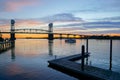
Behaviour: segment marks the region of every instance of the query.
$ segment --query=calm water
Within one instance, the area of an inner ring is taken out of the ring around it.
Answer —
[[[76,80],[76,79],[60,72],[52,69],[48,67],[48,62],[46,61],[50,60],[55,59],[55,56],[57,56],[57,58],[63,57],[71,55],[80,53],[81,51],[81,45],[85,45],[86,41],[84,40],[77,40],[77,43],[73,44],[65,43],[64,40],[54,40],[53,43],[49,43],[48,40],[42,39],[17,39],[15,43],[15,48],[12,49],[5,52],[1,54],[0,55],[0,76],[2,78],[5,76],[11,76],[13,77],[18,76],[22,74],[24,74],[26,78],[33,76],[34,77],[37,79],[38,76],[35,75],[37,75],[41,76],[41,80],[42,78],[45,80],[46,78],[46,80],[51,78],[52,80],[56,78],[60,80]],[[89,52],[91,53],[89,58],[88,59],[88,64],[91,65],[106,69],[109,69],[109,42],[111,41],[107,40],[89,40]],[[118,72],[120,72],[120,40],[113,40],[113,57],[112,66],[113,64],[112,70]],[[79,64],[79,61],[78,62]]]

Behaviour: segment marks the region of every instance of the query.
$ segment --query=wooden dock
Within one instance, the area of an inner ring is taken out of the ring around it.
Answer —
[[[120,73],[118,73],[113,71],[102,69],[100,68],[87,65],[84,66],[84,72],[81,68],[81,64],[79,63],[74,62],[74,61],[82,58],[81,54],[76,54],[78,55],[74,55],[62,58],[49,61],[48,60],[49,66],[50,67],[60,71],[72,76],[73,76],[79,79],[86,80],[86,79],[89,80],[87,79],[92,80],[120,80]],[[89,55],[90,54],[85,54],[84,57],[88,57]]]
[[[10,39],[5,39],[4,41],[0,41],[0,53],[8,50],[12,48],[14,44],[14,43],[9,40]]]

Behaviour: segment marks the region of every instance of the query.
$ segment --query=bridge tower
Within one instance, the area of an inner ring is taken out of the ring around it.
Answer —
[[[54,39],[53,34],[53,23],[51,23],[47,26],[49,26],[49,29],[48,40],[53,40]]]
[[[11,28],[10,32],[11,30],[10,36],[10,40],[14,41],[16,39],[15,36],[15,25],[14,27],[15,23],[15,20],[12,19],[11,22]]]

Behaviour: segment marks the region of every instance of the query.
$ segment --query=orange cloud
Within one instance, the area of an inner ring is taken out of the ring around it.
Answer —
[[[34,28],[38,29],[45,28],[45,26],[49,25],[44,22],[39,20],[19,20],[17,21],[16,22],[15,26],[16,30],[18,27],[18,29],[23,28],[21,29],[28,28]]]
[[[11,0],[9,1],[7,1],[6,4],[6,11],[17,11],[17,10],[27,6],[36,5],[38,2],[38,0],[15,0],[17,1],[13,0],[15,1]]]
[[[17,23],[15,24],[20,24],[18,25],[22,24],[23,26],[23,24],[32,25],[39,25],[46,24],[44,22],[36,20],[19,20],[15,22]]]
[[[36,20],[32,19],[34,20],[31,19],[27,20],[29,19],[24,20],[26,19],[22,20],[21,18],[21,20],[19,19],[14,20],[16,21],[15,26],[15,28],[21,28],[19,27],[23,28],[27,27],[25,28],[31,28],[29,27],[33,28],[37,27],[41,28],[41,26],[44,27],[42,26],[47,26],[48,24],[44,22],[39,20]],[[5,30],[3,31],[10,29],[10,21],[5,22],[5,20],[3,25],[1,22],[0,26],[0,30],[2,31]],[[2,20],[1,19],[1,21],[2,21]]]
[[[4,25],[0,25],[0,31],[2,32],[11,30],[10,29],[10,25],[6,24]]]

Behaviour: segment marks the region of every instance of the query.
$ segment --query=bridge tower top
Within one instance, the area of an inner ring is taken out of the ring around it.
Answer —
[[[49,33],[53,33],[53,23],[49,23],[48,27],[49,25]]]
[[[11,19],[11,31],[14,31],[15,29],[15,25],[14,27],[15,23],[15,20]]]

